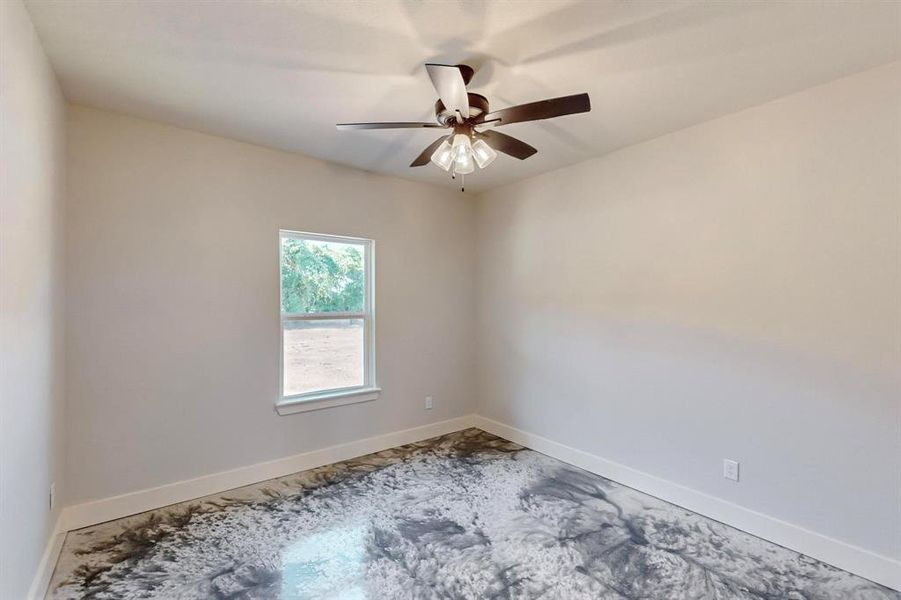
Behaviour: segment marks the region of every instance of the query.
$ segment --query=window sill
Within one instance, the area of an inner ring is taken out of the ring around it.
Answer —
[[[286,398],[276,403],[275,408],[277,413],[282,416],[296,413],[305,412],[376,400],[379,396],[381,389],[376,387],[363,388],[343,391],[329,392],[296,398]]]

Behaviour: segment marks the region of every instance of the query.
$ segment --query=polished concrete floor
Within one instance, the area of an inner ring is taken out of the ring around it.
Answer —
[[[511,599],[822,599],[901,600],[901,594],[662,501],[483,432],[472,429],[68,533],[47,597],[52,598],[121,599],[125,598],[358,599],[506,598]]]

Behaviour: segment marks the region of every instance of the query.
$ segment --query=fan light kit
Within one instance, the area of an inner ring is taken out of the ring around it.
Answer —
[[[537,149],[517,139],[490,129],[476,129],[491,126],[500,126],[512,123],[538,120],[591,111],[589,96],[585,93],[524,104],[490,112],[487,97],[466,91],[466,87],[475,71],[467,65],[426,64],[427,71],[439,97],[435,105],[436,122],[386,122],[337,124],[338,130],[373,129],[437,128],[451,129],[452,133],[438,139],[429,146],[410,164],[413,168],[432,163],[455,177],[458,173],[462,177],[473,172],[476,166],[481,169],[488,167],[501,152],[522,160],[536,153]]]

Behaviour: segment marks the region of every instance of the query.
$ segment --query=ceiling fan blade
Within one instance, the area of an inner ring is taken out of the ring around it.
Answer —
[[[455,114],[459,111],[463,118],[469,118],[469,103],[464,78],[459,67],[454,65],[426,64],[426,68],[433,85],[445,107]]]
[[[494,130],[490,131],[478,132],[477,136],[484,139],[489,146],[495,150],[523,160],[537,153],[537,149],[522,141]]]
[[[438,123],[430,122],[373,122],[371,123],[345,123],[337,124],[336,127],[339,130],[383,129],[423,128],[443,128],[447,126]]]
[[[423,166],[429,163],[432,155],[443,142],[450,139],[450,136],[445,136],[438,139],[427,147],[410,165],[410,167],[414,167]]]
[[[485,114],[479,118],[479,122],[495,121],[498,126],[512,123],[547,119],[565,115],[587,112],[591,109],[589,97],[587,93],[573,95],[514,106]]]

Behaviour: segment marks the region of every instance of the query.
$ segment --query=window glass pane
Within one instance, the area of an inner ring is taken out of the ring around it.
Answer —
[[[364,308],[364,246],[360,244],[327,242],[299,239],[291,237],[282,237],[281,281],[282,285],[282,311],[292,313],[337,312],[362,312]]]
[[[358,386],[364,383],[364,332],[362,319],[331,319],[323,320],[284,321],[283,349],[284,395],[288,396],[309,392]]]

